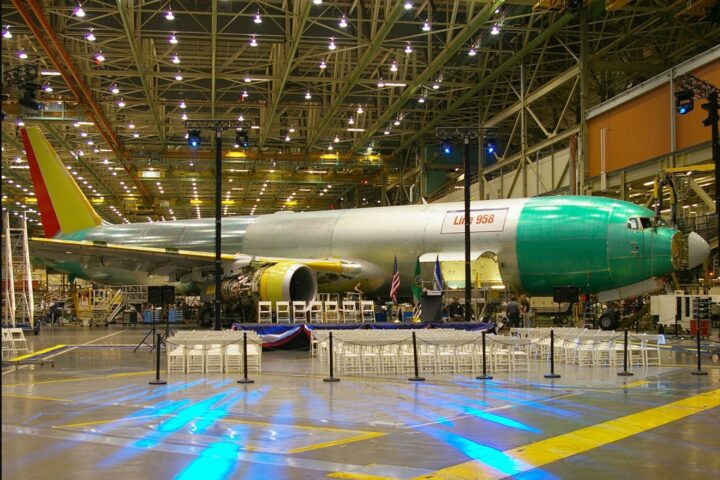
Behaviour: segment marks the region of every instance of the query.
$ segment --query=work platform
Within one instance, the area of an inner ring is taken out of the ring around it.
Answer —
[[[661,367],[633,368],[634,377],[618,377],[617,369],[556,365],[560,378],[547,380],[545,364],[531,364],[530,371],[496,374],[492,380],[477,380],[473,375],[429,374],[424,382],[409,382],[406,374],[387,377],[341,377],[338,383],[323,382],[327,374],[305,351],[272,351],[264,353],[262,373],[252,374],[253,384],[238,384],[239,374],[161,374],[167,385],[148,385],[154,377],[154,353],[145,348],[132,353],[145,332],[112,325],[108,330],[50,327],[27,339],[32,350],[68,345],[52,355],[55,366],[23,365],[4,368],[2,386],[2,478],[109,478],[252,479],[256,478],[301,479],[351,478],[356,479],[606,478],[715,478],[720,471],[720,365],[704,358],[706,376],[691,375],[697,358],[685,350],[666,349]]]

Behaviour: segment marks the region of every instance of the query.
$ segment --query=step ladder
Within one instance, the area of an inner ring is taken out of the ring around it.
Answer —
[[[2,269],[3,289],[2,294],[3,316],[3,324],[14,327],[20,323],[28,323],[30,328],[34,328],[35,318],[34,320],[35,310],[31,263],[28,242],[27,219],[24,215],[19,219],[20,226],[16,228],[11,228],[9,211],[5,211],[3,215],[3,258]]]

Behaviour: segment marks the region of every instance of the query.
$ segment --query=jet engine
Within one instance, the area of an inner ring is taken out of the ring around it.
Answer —
[[[303,264],[284,262],[269,265],[264,265],[258,268],[247,266],[240,271],[232,271],[233,275],[224,279],[221,284],[221,295],[223,300],[227,302],[241,302],[251,296],[255,296],[260,300],[313,301],[318,290],[315,272],[309,267]]]

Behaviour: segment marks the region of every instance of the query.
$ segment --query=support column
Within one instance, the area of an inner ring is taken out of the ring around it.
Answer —
[[[585,183],[586,163],[588,152],[587,125],[588,94],[589,72],[589,57],[590,55],[588,37],[587,12],[585,8],[581,7],[579,14],[580,22],[580,108],[580,141],[578,145],[577,166],[577,194],[585,194]]]

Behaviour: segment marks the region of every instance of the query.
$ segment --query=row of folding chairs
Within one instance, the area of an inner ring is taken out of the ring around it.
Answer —
[[[247,363],[248,371],[261,372],[262,358],[262,349],[261,340],[258,334],[252,331],[237,331],[230,330],[218,332],[194,331],[179,331],[173,336],[168,338],[167,361],[167,373],[238,373],[244,371],[243,354],[243,333],[247,334]]]
[[[483,366],[483,355],[485,355],[485,369],[491,372],[514,372],[527,371],[529,367],[529,356],[521,344],[488,341],[483,352],[480,333],[448,329],[434,329],[432,330],[415,330],[419,373],[424,374],[469,374],[482,372]],[[333,361],[339,375],[390,375],[410,373],[414,371],[414,359],[411,330],[363,330],[355,331],[339,330],[333,332]],[[315,330],[313,340],[317,349],[317,357],[323,366],[329,362],[328,330]]]
[[[624,351],[624,333],[611,331],[591,330],[580,328],[567,328],[565,329],[554,329],[554,349],[555,361],[582,366],[615,366],[623,362]],[[660,346],[666,342],[663,334],[630,334],[627,349],[628,365],[647,366],[661,366],[662,358]],[[537,357],[544,358],[549,357],[550,335],[550,329],[537,328],[529,329],[512,329],[511,334],[534,340],[535,349],[529,353]]]
[[[2,359],[10,359],[22,354],[29,353],[29,347],[22,328],[2,328]]]
[[[375,306],[372,300],[345,300],[340,303],[333,301],[313,301],[309,302],[301,301],[258,301],[258,323],[272,323],[274,317],[277,324],[285,323],[287,324],[316,323],[363,323],[375,321]]]

